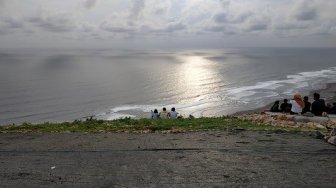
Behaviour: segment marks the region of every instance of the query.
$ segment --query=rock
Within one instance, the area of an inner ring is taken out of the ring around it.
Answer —
[[[322,129],[326,129],[326,127],[320,124],[316,123],[315,126],[317,128]]]
[[[336,136],[332,136],[326,141],[331,144],[336,145]]]
[[[325,123],[325,126],[328,128],[336,128],[336,123],[333,119],[333,121],[329,121]]]
[[[314,123],[313,122],[310,122],[306,123],[307,124],[303,127],[311,128],[315,128]]]
[[[263,122],[266,124],[272,124],[273,120],[272,119],[268,119]]]
[[[295,116],[294,119],[294,121],[299,122],[305,123],[309,122],[309,119],[307,117],[301,116]]]
[[[282,120],[287,120],[288,119],[286,115],[278,115],[277,119]]]

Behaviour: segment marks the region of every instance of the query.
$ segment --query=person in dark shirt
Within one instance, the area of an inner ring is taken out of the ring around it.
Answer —
[[[279,108],[279,104],[280,102],[279,101],[275,101],[274,105],[272,106],[270,111],[273,112],[279,112],[280,111]]]
[[[290,104],[289,104],[287,99],[284,99],[284,101],[280,106],[280,111],[282,112],[289,113],[291,108]]]
[[[329,103],[328,102],[325,108],[325,112],[327,112],[327,114],[331,114],[332,110],[332,105]]]
[[[336,114],[336,102],[334,102],[332,107],[331,110],[331,114]]]
[[[326,109],[325,102],[323,99],[320,99],[320,94],[316,93],[314,93],[314,101],[311,106],[312,106],[311,111],[314,115],[318,116],[322,116],[322,113],[325,112]]]
[[[304,99],[304,107],[302,113],[303,114],[307,112],[310,112],[311,104],[309,101],[309,100],[308,96],[305,96]]]

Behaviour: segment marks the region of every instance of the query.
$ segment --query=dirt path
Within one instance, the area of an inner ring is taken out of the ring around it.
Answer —
[[[276,133],[239,131],[237,132],[202,132],[171,134],[154,133],[150,134],[137,134],[115,133],[93,134],[58,133],[52,134],[0,134],[0,187],[118,187],[255,187],[336,187],[335,161],[336,157],[336,147],[312,138],[304,134]]]

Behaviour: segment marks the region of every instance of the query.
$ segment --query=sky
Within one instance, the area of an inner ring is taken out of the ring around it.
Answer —
[[[130,48],[207,48],[238,47],[336,47],[336,0],[330,0],[0,0],[0,48],[109,48],[125,49]]]

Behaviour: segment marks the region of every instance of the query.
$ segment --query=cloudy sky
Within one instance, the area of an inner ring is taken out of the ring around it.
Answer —
[[[194,48],[210,48],[256,46],[284,46],[325,47],[336,46],[336,0],[330,0],[0,0],[0,48],[26,47],[47,48],[61,47],[100,48],[163,48],[167,47]]]

